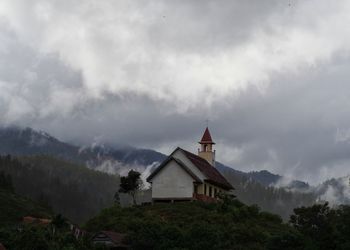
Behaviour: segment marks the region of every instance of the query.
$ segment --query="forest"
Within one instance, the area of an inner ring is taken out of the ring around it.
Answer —
[[[200,202],[167,204],[158,204],[151,206],[124,208],[116,206],[103,210],[100,215],[90,220],[86,225],[86,230],[97,231],[102,229],[123,232],[129,234],[129,241],[133,249],[196,249],[200,250],[207,249],[269,249],[273,250],[288,249],[292,250],[313,249],[327,250],[332,249],[350,249],[350,206],[341,206],[331,209],[327,203],[314,205],[310,207],[297,207],[287,223],[286,223],[277,215],[261,211],[257,205],[248,206],[236,199],[224,198],[221,202],[209,204]]]
[[[0,157],[0,180],[5,179],[11,177],[11,183],[12,187],[17,194],[28,197],[46,207],[48,207],[56,213],[62,214],[75,223],[82,223],[93,216],[98,214],[101,209],[111,206],[114,201],[114,195],[119,187],[119,177],[92,170],[85,167],[48,156],[35,156],[15,158],[8,156]]]

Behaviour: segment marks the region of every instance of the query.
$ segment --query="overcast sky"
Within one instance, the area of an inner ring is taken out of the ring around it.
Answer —
[[[82,144],[97,142],[152,148],[168,154],[177,145],[194,151],[205,127],[205,120],[210,118],[210,128],[217,147],[217,160],[244,171],[265,169],[314,183],[335,176],[350,174],[350,1],[344,0],[239,0],[216,1],[202,0],[153,1],[107,0],[102,1],[34,0],[0,0],[0,124],[27,126],[46,131],[62,140]]]

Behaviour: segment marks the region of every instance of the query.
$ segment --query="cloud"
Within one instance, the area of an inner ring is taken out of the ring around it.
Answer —
[[[294,72],[330,59],[333,54],[348,48],[349,37],[341,24],[348,21],[349,4],[345,1],[334,2],[331,7],[328,1],[296,1],[293,6],[283,5],[277,1],[242,3],[238,1],[224,1],[219,5],[214,5],[209,1],[199,4],[194,1],[182,1],[170,4],[164,2],[150,1],[146,3],[123,1],[105,1],[100,3],[61,1],[11,1],[2,1],[0,13],[19,38],[32,47],[43,53],[56,53],[64,63],[82,73],[84,89],[89,97],[101,97],[106,93],[121,94],[130,92],[148,96],[152,99],[174,103],[173,109],[184,112],[199,105],[210,105],[217,99],[224,98],[230,93],[244,89],[250,85],[256,85],[263,90],[271,80],[271,74],[278,72]]]
[[[348,94],[350,32],[345,24],[349,22],[350,3],[346,1],[313,0],[303,1],[221,1],[215,4],[211,1],[111,1],[86,1],[2,0],[0,4],[0,123],[25,125],[45,130],[64,140],[86,145],[98,138],[113,144],[125,144],[159,149],[166,153],[178,145],[195,151],[194,143],[200,138],[205,118],[210,117],[214,137],[217,141],[218,159],[238,169],[249,170],[267,169],[282,174],[315,182],[328,177],[345,175],[347,171],[349,144],[347,140],[350,121],[348,113],[349,101]]]

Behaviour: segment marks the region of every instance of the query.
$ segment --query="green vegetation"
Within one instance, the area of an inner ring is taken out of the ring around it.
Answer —
[[[195,202],[190,203],[158,204],[151,206],[124,208],[117,206],[103,210],[100,215],[90,220],[86,225],[86,229],[90,231],[108,230],[112,230],[129,234],[130,241],[134,249],[263,249],[273,240],[283,232],[295,238],[299,235],[297,231],[283,223],[279,216],[264,212],[261,212],[257,206],[247,206],[236,200],[227,200],[225,202],[217,204],[210,204]]]
[[[266,249],[277,250],[284,249],[297,250],[308,249],[312,250],[341,249],[350,249],[350,207],[342,206],[337,209],[331,209],[327,204],[295,209],[295,213],[291,218],[290,223],[284,223],[279,216],[260,211],[257,206],[247,206],[234,199],[225,199],[225,201],[217,204],[210,204],[197,202],[168,204],[157,204],[150,206],[123,208],[116,206],[103,210],[100,215],[90,220],[85,226],[89,231],[112,230],[129,234],[130,243],[134,249],[220,249]]]
[[[54,225],[44,226],[33,226],[30,225],[26,226],[22,226],[20,230],[13,228],[0,228],[0,241],[4,244],[7,249],[14,250],[91,250],[106,249],[104,248],[96,248],[92,243],[89,237],[84,237],[80,239],[76,239],[73,235],[67,228],[58,230],[56,228],[54,231]]]
[[[111,206],[114,201],[113,197],[119,186],[119,177],[92,170],[85,167],[47,156],[38,156],[17,158],[7,157],[0,157],[0,171],[5,176],[11,176],[14,189],[17,194],[28,197],[48,207],[51,207],[54,212],[62,214],[75,223],[80,223],[97,214],[102,209]]]
[[[33,201],[28,198],[18,195],[14,193],[14,189],[12,184],[12,180],[11,176],[4,173],[5,172],[0,172],[0,227],[9,225],[13,225],[21,221],[24,216],[44,217],[45,218],[52,216],[52,211],[48,208],[38,203]]]
[[[141,175],[142,174],[138,172],[133,170],[130,170],[127,176],[122,176],[120,179],[120,187],[119,192],[123,193],[127,193],[131,196],[133,201],[133,205],[136,205],[136,195],[142,186],[142,181],[140,177]]]
[[[323,204],[317,204],[310,207],[303,207],[294,209],[295,214],[291,216],[290,223],[295,228],[302,234],[304,239],[305,249],[318,249],[322,250],[335,249],[350,249],[350,206],[343,205],[333,209],[328,206],[328,203]]]
[[[22,220],[23,216],[32,216],[36,217],[45,218],[50,217],[52,213],[49,209],[36,203],[29,199],[15,194],[6,190],[0,188],[0,226],[12,225],[17,223]]]

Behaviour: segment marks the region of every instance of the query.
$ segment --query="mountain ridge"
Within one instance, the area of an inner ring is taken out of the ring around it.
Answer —
[[[167,156],[161,153],[151,149],[147,149],[125,146],[116,148],[102,144],[96,144],[89,146],[76,146],[59,140],[44,131],[38,131],[28,127],[24,128],[16,127],[2,127],[0,130],[0,154],[5,155],[7,154],[19,156],[32,155],[50,155],[80,164],[84,164],[90,168],[110,173],[125,174],[129,168],[135,168],[142,172],[149,166],[153,164],[162,162]],[[218,169],[228,168],[237,174],[251,178],[264,186],[274,186],[284,177],[272,173],[266,170],[247,172],[240,171],[219,162],[217,162]],[[297,180],[292,180],[290,188],[300,186],[307,188],[309,187],[307,183]]]

